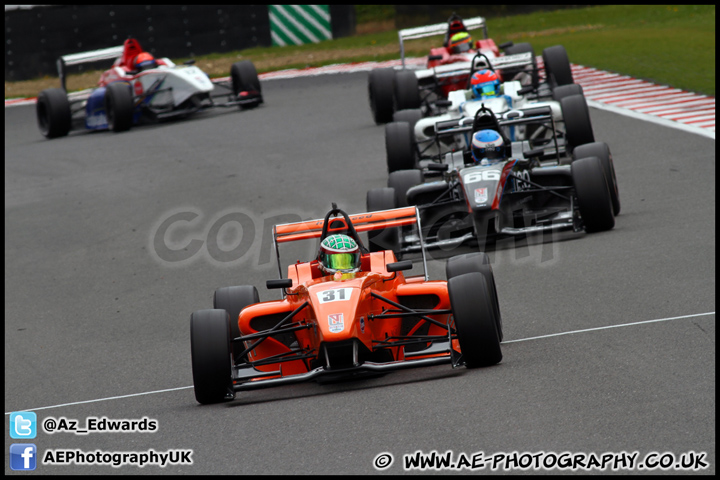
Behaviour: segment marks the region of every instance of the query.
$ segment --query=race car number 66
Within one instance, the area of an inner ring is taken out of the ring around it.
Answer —
[[[325,303],[337,301],[341,301],[350,300],[352,288],[340,288],[327,290],[321,292],[317,292],[319,303]]]

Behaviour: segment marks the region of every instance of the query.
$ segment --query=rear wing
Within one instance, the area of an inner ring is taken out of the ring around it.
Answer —
[[[124,46],[120,44],[120,46],[80,53],[65,55],[58,58],[57,62],[57,66],[62,88],[66,91],[66,67],[69,66],[105,60],[113,60],[123,55]]]
[[[407,40],[417,39],[447,33],[449,23],[445,22],[426,26],[403,29],[398,32],[399,38],[401,59],[403,68],[405,67],[404,41]],[[483,28],[484,38],[488,38],[487,28],[484,17],[475,17],[462,21],[467,31]]]
[[[434,77],[438,79],[468,74],[470,71],[488,68],[501,71],[507,69],[515,69],[534,65],[531,52],[524,53],[506,55],[490,59],[484,56],[476,57],[471,61],[465,62],[459,62],[435,67],[431,69],[416,71],[417,79]]]
[[[420,231],[420,219],[418,209],[414,206],[356,214],[348,216],[356,233],[380,230],[417,224]],[[277,256],[279,273],[282,278],[278,245],[282,243],[317,238],[321,237],[324,225],[324,219],[318,219],[309,221],[275,225],[273,229],[273,242]],[[348,228],[343,217],[339,216],[331,219],[328,226],[328,233],[333,231]],[[424,245],[420,234],[424,273],[427,280],[427,265]],[[341,223],[335,225],[336,221]]]

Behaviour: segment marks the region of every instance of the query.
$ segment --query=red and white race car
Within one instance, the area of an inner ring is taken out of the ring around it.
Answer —
[[[148,52],[144,51],[137,40],[129,37],[122,46],[62,56],[58,60],[58,69],[62,88],[45,89],[39,94],[36,107],[38,123],[41,133],[49,139],[67,135],[74,125],[82,123],[86,129],[121,131],[127,130],[144,119],[157,120],[186,115],[212,107],[229,107],[252,108],[263,102],[260,83],[254,65],[248,60],[235,63],[231,68],[230,82],[212,82],[206,73],[194,65],[194,59],[177,66],[168,58],[155,58]],[[68,66],[114,59],[112,67],[101,74],[97,88],[69,94],[66,91],[66,70]],[[225,101],[215,102],[217,97],[223,97]]]
[[[405,109],[418,109],[422,107],[426,115],[437,113],[434,108],[443,104],[437,100],[446,100],[450,91],[469,88],[469,81],[473,60],[480,52],[498,68],[502,67],[501,81],[512,80],[520,72],[527,72],[535,86],[538,80],[534,50],[529,43],[514,44],[510,42],[498,46],[487,36],[487,26],[483,17],[476,17],[463,21],[458,15],[454,15],[445,23],[400,30],[399,34],[402,69],[386,68],[371,71],[368,84],[369,100],[374,119],[377,124],[393,121],[393,113]],[[431,48],[425,69],[413,70],[406,69],[404,41],[438,35],[445,33],[445,39],[442,47]],[[482,29],[484,37],[473,42],[469,31]],[[531,53],[532,62],[528,66],[527,55],[515,58],[516,55]]]

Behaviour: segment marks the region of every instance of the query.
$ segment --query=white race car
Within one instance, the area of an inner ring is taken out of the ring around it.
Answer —
[[[573,83],[559,85],[550,81],[534,86],[530,75],[522,73],[516,79],[501,83],[498,96],[475,98],[472,89],[449,91],[445,113],[425,118],[421,109],[406,109],[395,113],[393,122],[386,125],[386,153],[389,172],[415,168],[420,160],[440,160],[445,153],[469,148],[469,135],[466,129],[460,134],[455,127],[471,126],[477,113],[483,107],[490,110],[500,119],[520,118],[548,108],[555,126],[529,125],[521,124],[507,128],[506,134],[511,141],[529,140],[538,141],[544,139],[548,141],[559,138],[572,146],[595,142],[587,105],[581,86]],[[531,52],[491,59],[479,53],[474,61],[472,71],[503,69],[508,64],[514,68],[532,62]]]
[[[137,40],[130,38],[121,46],[63,56],[58,59],[58,69],[62,87],[43,90],[38,96],[36,109],[39,129],[46,138],[53,138],[67,135],[73,126],[82,123],[87,130],[102,130],[107,129],[117,132],[127,130],[144,119],[157,120],[186,115],[212,107],[229,107],[252,108],[263,102],[260,83],[254,65],[248,60],[235,63],[231,68],[231,80],[227,82],[212,82],[202,70],[193,65],[194,59],[177,66],[168,58],[155,58],[143,50]],[[115,59],[113,66],[101,74],[97,88],[68,94],[66,90],[66,66]],[[222,102],[214,101],[219,97],[225,98]],[[216,87],[222,91],[215,93]]]

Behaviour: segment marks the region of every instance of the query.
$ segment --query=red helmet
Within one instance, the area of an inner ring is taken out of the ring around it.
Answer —
[[[150,53],[146,52],[141,52],[143,53],[138,54],[134,61],[136,69],[141,70],[152,68],[156,66],[156,62],[154,58]]]
[[[476,98],[495,96],[499,94],[499,87],[500,83],[498,75],[492,70],[485,69],[475,72],[471,78],[471,87]]]

